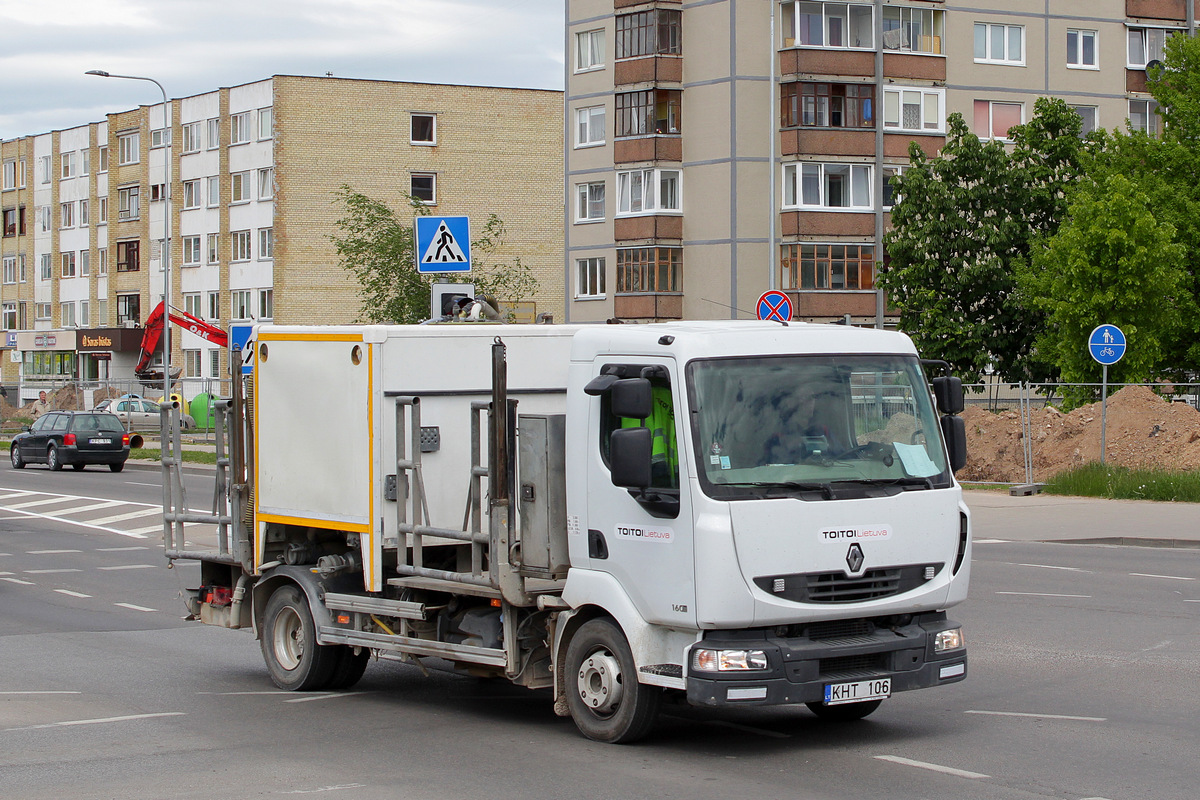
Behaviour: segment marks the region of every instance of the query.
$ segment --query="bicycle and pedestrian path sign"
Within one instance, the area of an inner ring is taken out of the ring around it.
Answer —
[[[1117,326],[1110,324],[1103,324],[1096,327],[1091,333],[1088,340],[1088,349],[1093,359],[1102,365],[1106,366],[1113,365],[1122,359],[1126,349],[1126,338],[1123,332]]]
[[[471,268],[471,255],[468,216],[417,216],[414,220],[415,253],[418,273],[468,272]]]

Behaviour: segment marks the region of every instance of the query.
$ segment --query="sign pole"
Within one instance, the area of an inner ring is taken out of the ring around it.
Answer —
[[[1102,364],[1102,416],[1101,439],[1101,452],[1100,460],[1103,465],[1106,459],[1106,406],[1107,384],[1107,378],[1108,364]]]

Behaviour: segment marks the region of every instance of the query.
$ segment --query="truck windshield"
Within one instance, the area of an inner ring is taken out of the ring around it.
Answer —
[[[710,496],[731,499],[794,496],[816,499],[862,496],[950,485],[951,480],[941,440],[939,424],[918,359],[900,355],[794,356],[696,360],[687,366],[692,422],[702,486]]]

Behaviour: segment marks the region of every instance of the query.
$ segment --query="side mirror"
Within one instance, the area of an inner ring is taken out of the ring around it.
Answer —
[[[615,381],[611,386],[610,400],[612,413],[618,417],[645,419],[651,416],[653,410],[652,391],[650,381],[644,378],[629,378]]]
[[[940,423],[946,444],[952,472],[957,472],[965,466],[967,459],[965,424],[961,417],[947,414],[941,417]]]
[[[624,488],[643,489],[651,485],[652,435],[647,427],[616,429],[610,435],[609,457],[613,484]]]
[[[938,409],[944,414],[959,414],[964,410],[965,402],[961,379],[957,377],[937,377],[932,379],[932,386]]]

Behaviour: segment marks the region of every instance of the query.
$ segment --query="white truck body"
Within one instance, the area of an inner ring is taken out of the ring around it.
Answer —
[[[256,629],[275,683],[297,689],[346,686],[360,676],[368,654],[405,660],[437,659],[473,673],[502,675],[529,687],[554,687],[557,713],[570,713],[587,737],[627,742],[646,733],[664,692],[682,693],[695,705],[807,703],[820,716],[857,719],[892,692],[956,682],[967,674],[961,631],[943,612],[965,598],[970,568],[969,517],[951,467],[963,448],[952,407],[939,418],[911,341],[901,334],[841,326],[739,322],[644,325],[255,326],[253,372],[246,395],[224,405],[233,435],[219,550],[194,553],[180,546],[182,521],[198,521],[170,502],[166,514],[168,558],[200,558],[205,583],[192,598],[193,609],[205,622]],[[488,410],[515,405],[512,418]]]

